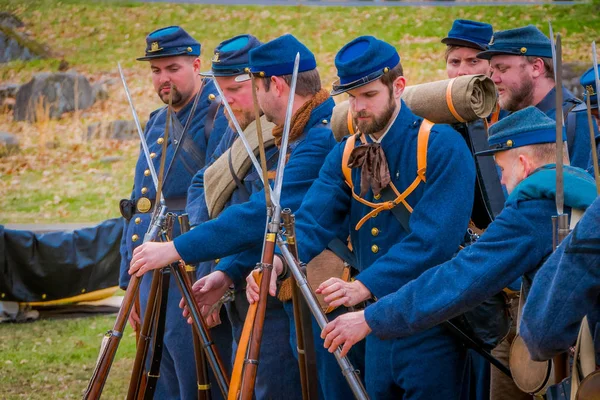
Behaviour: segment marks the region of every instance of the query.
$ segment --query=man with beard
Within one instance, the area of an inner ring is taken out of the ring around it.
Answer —
[[[249,54],[250,71],[256,76],[258,103],[266,118],[276,125],[272,131],[277,147],[281,142],[295,57],[300,52],[300,59],[289,140],[291,151],[286,165],[280,201],[282,208],[298,209],[308,189],[317,177],[327,155],[336,143],[328,124],[334,105],[329,93],[323,89],[313,53],[292,35],[287,34],[251,50]],[[233,282],[239,282],[251,271],[256,262],[260,261],[266,218],[265,193],[262,189],[252,194],[247,202],[229,206],[220,213],[218,217],[202,223],[188,233],[177,238],[171,243],[147,243],[137,249],[131,263],[130,273],[136,273],[140,276],[151,269],[158,268],[180,258],[189,263],[208,261],[233,255],[237,258],[225,273]],[[206,307],[216,301],[228,286],[227,280],[223,280],[224,284],[213,289],[205,299],[197,296],[197,300]],[[330,396],[330,398],[349,398],[352,392],[342,384],[332,389],[343,390],[349,395],[343,397]],[[216,270],[223,268],[230,262],[220,261]],[[334,373],[341,375],[339,368]],[[218,294],[211,298],[213,292]]]
[[[153,86],[162,101],[167,104],[172,93],[172,118],[168,125],[169,135],[166,143],[164,136],[168,112],[166,106],[152,112],[145,128],[145,137],[155,169],[158,174],[163,148],[166,152],[165,168],[174,160],[171,170],[165,172],[165,180],[162,191],[169,211],[182,212],[186,205],[186,192],[194,174],[205,165],[205,161],[217,145],[226,127],[226,119],[210,99],[215,97],[213,82],[202,80],[198,75],[201,64],[199,57],[201,45],[179,26],[172,26],[154,31],[147,36],[145,56],[137,59],[149,62],[152,73]],[[196,373],[191,329],[181,317],[178,305],[180,298],[175,280],[170,278],[163,342],[160,376],[155,394],[158,399],[191,399],[197,397]],[[131,198],[121,202],[121,211],[125,219],[125,224],[121,244],[121,268],[120,285],[124,290],[129,283],[128,266],[135,248],[141,244],[150,223],[156,192],[145,156],[141,153],[135,168],[134,184]],[[150,289],[151,275],[142,280],[139,293],[141,310],[133,308],[130,317],[131,324],[135,330],[145,309]],[[176,159],[173,160],[176,146],[180,146]],[[179,234],[179,227],[176,223],[174,235]]]
[[[514,112],[530,106],[535,106],[551,118],[555,118],[556,112],[556,92],[552,54],[552,44],[549,38],[533,25],[504,31],[496,32],[493,36],[488,49],[478,54],[479,58],[490,60],[492,71],[492,77],[498,89],[500,106],[503,110]],[[584,112],[572,112],[573,108],[582,102],[563,86],[563,105],[562,110],[567,133],[568,151],[571,165],[586,169],[590,167],[591,150],[587,117]],[[599,130],[594,126],[597,138]],[[600,147],[593,150],[600,152]]]
[[[215,218],[227,207],[249,201],[251,194],[264,189],[258,173],[254,168],[231,120],[227,129],[209,164],[196,174],[188,191],[188,204],[186,208],[192,225],[198,225]],[[253,267],[257,261],[255,252],[249,251],[218,260],[201,262],[198,275],[201,279],[194,284],[193,288],[200,307],[213,307],[232,285],[235,291],[233,301],[225,304],[229,318],[217,310],[206,318],[209,324],[220,324],[213,328],[213,338],[218,341],[228,339],[234,349],[240,338],[248,306],[245,294],[245,280],[235,272],[228,272],[235,262],[245,262],[245,269]],[[255,395],[257,399],[274,398],[301,399],[298,364],[289,345],[290,327],[288,317],[280,301],[269,299],[263,330],[263,339],[269,346],[261,346],[260,357],[255,386]],[[249,35],[239,35],[223,42],[215,49],[212,61],[212,70],[201,75],[214,76],[250,145],[258,152],[258,142],[251,82],[246,70],[249,66],[249,51],[261,45],[256,37]],[[278,153],[271,131],[275,127],[263,116],[260,121],[264,139],[267,167],[270,171],[276,166]],[[279,379],[272,378],[279,375]]]
[[[556,188],[556,168],[555,122],[535,107],[528,107],[501,120],[490,128],[490,149],[478,155],[495,154],[495,160],[502,171],[502,181],[509,193],[505,207],[478,241],[462,250],[451,260],[428,270],[412,281],[406,280],[398,291],[380,299],[363,311],[345,315],[330,323],[322,332],[331,351],[342,344],[344,353],[361,338],[375,336],[384,339],[410,337],[426,331],[477,306],[523,275],[525,293],[537,277],[535,273],[552,251],[552,216],[556,214],[555,196]],[[587,208],[597,196],[594,182],[584,170],[568,166],[568,160],[565,153],[564,185],[565,189],[564,203],[566,212]],[[404,258],[404,254],[397,252],[396,257]]]
[[[445,125],[433,125],[414,115],[400,98],[406,85],[399,55],[393,46],[371,36],[361,36],[344,46],[334,58],[340,80],[334,84],[332,95],[348,93],[352,116],[360,132],[342,141],[329,155],[296,216],[300,261],[308,262],[318,255],[339,232],[350,231],[351,243],[361,271],[351,283],[332,277],[317,289],[331,306],[355,306],[365,301],[371,302],[398,289],[401,285],[439,263],[450,259],[463,239],[469,221],[473,200],[475,172],[472,157],[464,141],[456,131]],[[447,332],[437,327],[417,335],[399,340],[380,340],[374,336],[367,338],[365,376],[367,392],[371,398],[384,399],[459,399],[465,355],[463,346]],[[249,275],[247,293],[251,302],[258,301],[256,282]],[[273,276],[285,273],[282,261],[276,257]],[[408,219],[404,221],[393,211],[394,207],[403,207]],[[270,284],[270,294],[275,295],[276,284],[274,278]],[[403,227],[405,222],[409,223],[412,233]]]

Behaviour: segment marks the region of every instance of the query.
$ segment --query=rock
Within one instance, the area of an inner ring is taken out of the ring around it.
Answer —
[[[0,26],[11,28],[20,28],[24,27],[24,24],[21,19],[20,19],[16,16],[10,13],[6,12],[0,12]]]
[[[14,99],[18,90],[19,86],[18,84],[8,83],[6,84],[0,84],[0,109],[4,109],[9,110],[13,108],[14,104]]]
[[[16,153],[19,151],[19,141],[16,136],[6,132],[0,132],[0,157],[2,157]]]
[[[113,78],[106,79],[102,79],[92,85],[92,89],[94,94],[95,101],[107,100],[109,97],[109,87],[117,83],[117,80]]]
[[[17,93],[14,111],[14,120],[34,122],[40,118],[59,118],[63,113],[78,110],[88,109],[94,102],[93,90],[87,78],[74,72],[67,73],[41,73],[36,75],[26,84],[20,87]],[[77,97],[77,106],[74,102]]]
[[[591,66],[586,63],[582,62],[571,62],[569,63],[563,63],[563,74],[562,72],[563,85],[576,96],[581,99],[583,98],[583,87],[581,86],[579,81],[582,74]]]
[[[88,140],[95,139],[106,139],[127,140],[136,139],[138,138],[137,129],[134,121],[122,120],[117,120],[106,123],[99,122],[88,125],[87,132]]]
[[[0,25],[0,64],[14,60],[28,60],[47,57],[49,54],[49,50],[34,40],[19,32],[10,27]]]

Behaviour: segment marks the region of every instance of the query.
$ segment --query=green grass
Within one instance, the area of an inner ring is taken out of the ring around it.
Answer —
[[[0,398],[8,400],[15,399],[63,399],[80,398],[92,374],[103,335],[114,324],[115,316],[99,316],[84,318],[53,320],[40,320],[33,323],[0,325]],[[123,398],[126,393],[131,368],[135,354],[135,338],[128,327],[120,344],[103,393],[103,399]]]
[[[552,19],[554,30],[563,36],[564,60],[590,62],[590,42],[600,40],[600,26],[597,22],[600,2],[567,6],[439,7],[306,7],[210,6],[185,4],[143,3],[112,1],[0,0],[0,11],[11,11],[22,18],[30,35],[51,49],[53,58],[28,62],[13,62],[0,65],[0,82],[26,83],[37,71],[56,71],[61,59],[94,81],[104,77],[118,78],[116,63],[122,61],[138,112],[142,120],[160,104],[151,88],[147,64],[134,61],[143,53],[145,34],[157,28],[173,24],[181,24],[202,43],[202,65],[207,68],[214,48],[219,42],[237,34],[249,32],[265,41],[290,31],[315,52],[324,84],[329,87],[335,78],[334,57],[342,45],[359,35],[372,34],[393,44],[399,51],[409,84],[445,78],[443,46],[440,42],[456,17],[492,22],[497,31],[532,23],[548,33],[547,19]],[[130,195],[134,167],[139,149],[138,142],[81,141],[88,123],[132,118],[121,85],[110,87],[110,98],[82,112],[66,115],[57,121],[44,121],[34,124],[12,122],[12,114],[0,114],[0,130],[16,134],[21,141],[22,153],[0,159],[0,223],[59,222],[95,222],[118,215],[117,204],[119,199]],[[83,319],[40,321],[30,324],[0,325],[0,399],[16,399],[79,398],[91,375],[102,336],[114,323],[113,315]],[[134,351],[133,337],[125,335],[105,391],[105,398],[122,398],[126,389]],[[101,164],[99,159],[110,155],[122,156],[123,160],[110,164]],[[45,143],[55,143],[55,147],[49,150]]]

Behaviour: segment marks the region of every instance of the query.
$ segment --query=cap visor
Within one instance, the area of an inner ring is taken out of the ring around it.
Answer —
[[[358,88],[374,81],[380,78],[384,74],[382,73],[375,76],[370,79],[364,80],[362,79],[342,85],[339,84],[339,79],[333,83],[331,92],[330,93],[331,96],[335,96],[356,88]]]
[[[509,149],[489,149],[487,150],[486,150],[474,153],[475,156],[491,156],[500,151],[507,150]]]
[[[487,49],[487,46],[479,44],[479,43],[471,41],[447,37],[447,38],[442,39],[442,43],[447,45],[463,47],[471,48],[484,51]]]
[[[493,50],[487,50],[476,54],[476,57],[481,59],[490,60],[493,56],[500,55],[515,55],[522,56],[522,54],[520,53],[507,51]]]

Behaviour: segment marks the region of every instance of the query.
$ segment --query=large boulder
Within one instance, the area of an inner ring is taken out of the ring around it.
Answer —
[[[124,120],[114,120],[116,121],[104,122],[98,122],[88,125],[87,130],[87,134],[88,140],[97,139],[105,139],[128,140],[137,139],[138,137],[137,129],[134,121]]]
[[[94,102],[94,93],[88,79],[83,75],[73,72],[66,73],[41,73],[34,76],[31,81],[20,87],[17,93],[14,111],[14,120],[19,121],[35,121],[41,118],[59,118],[63,113],[78,110],[88,109]]]
[[[0,132],[0,157],[8,155],[13,154],[19,151],[19,142],[16,136],[9,133],[4,132]]]

